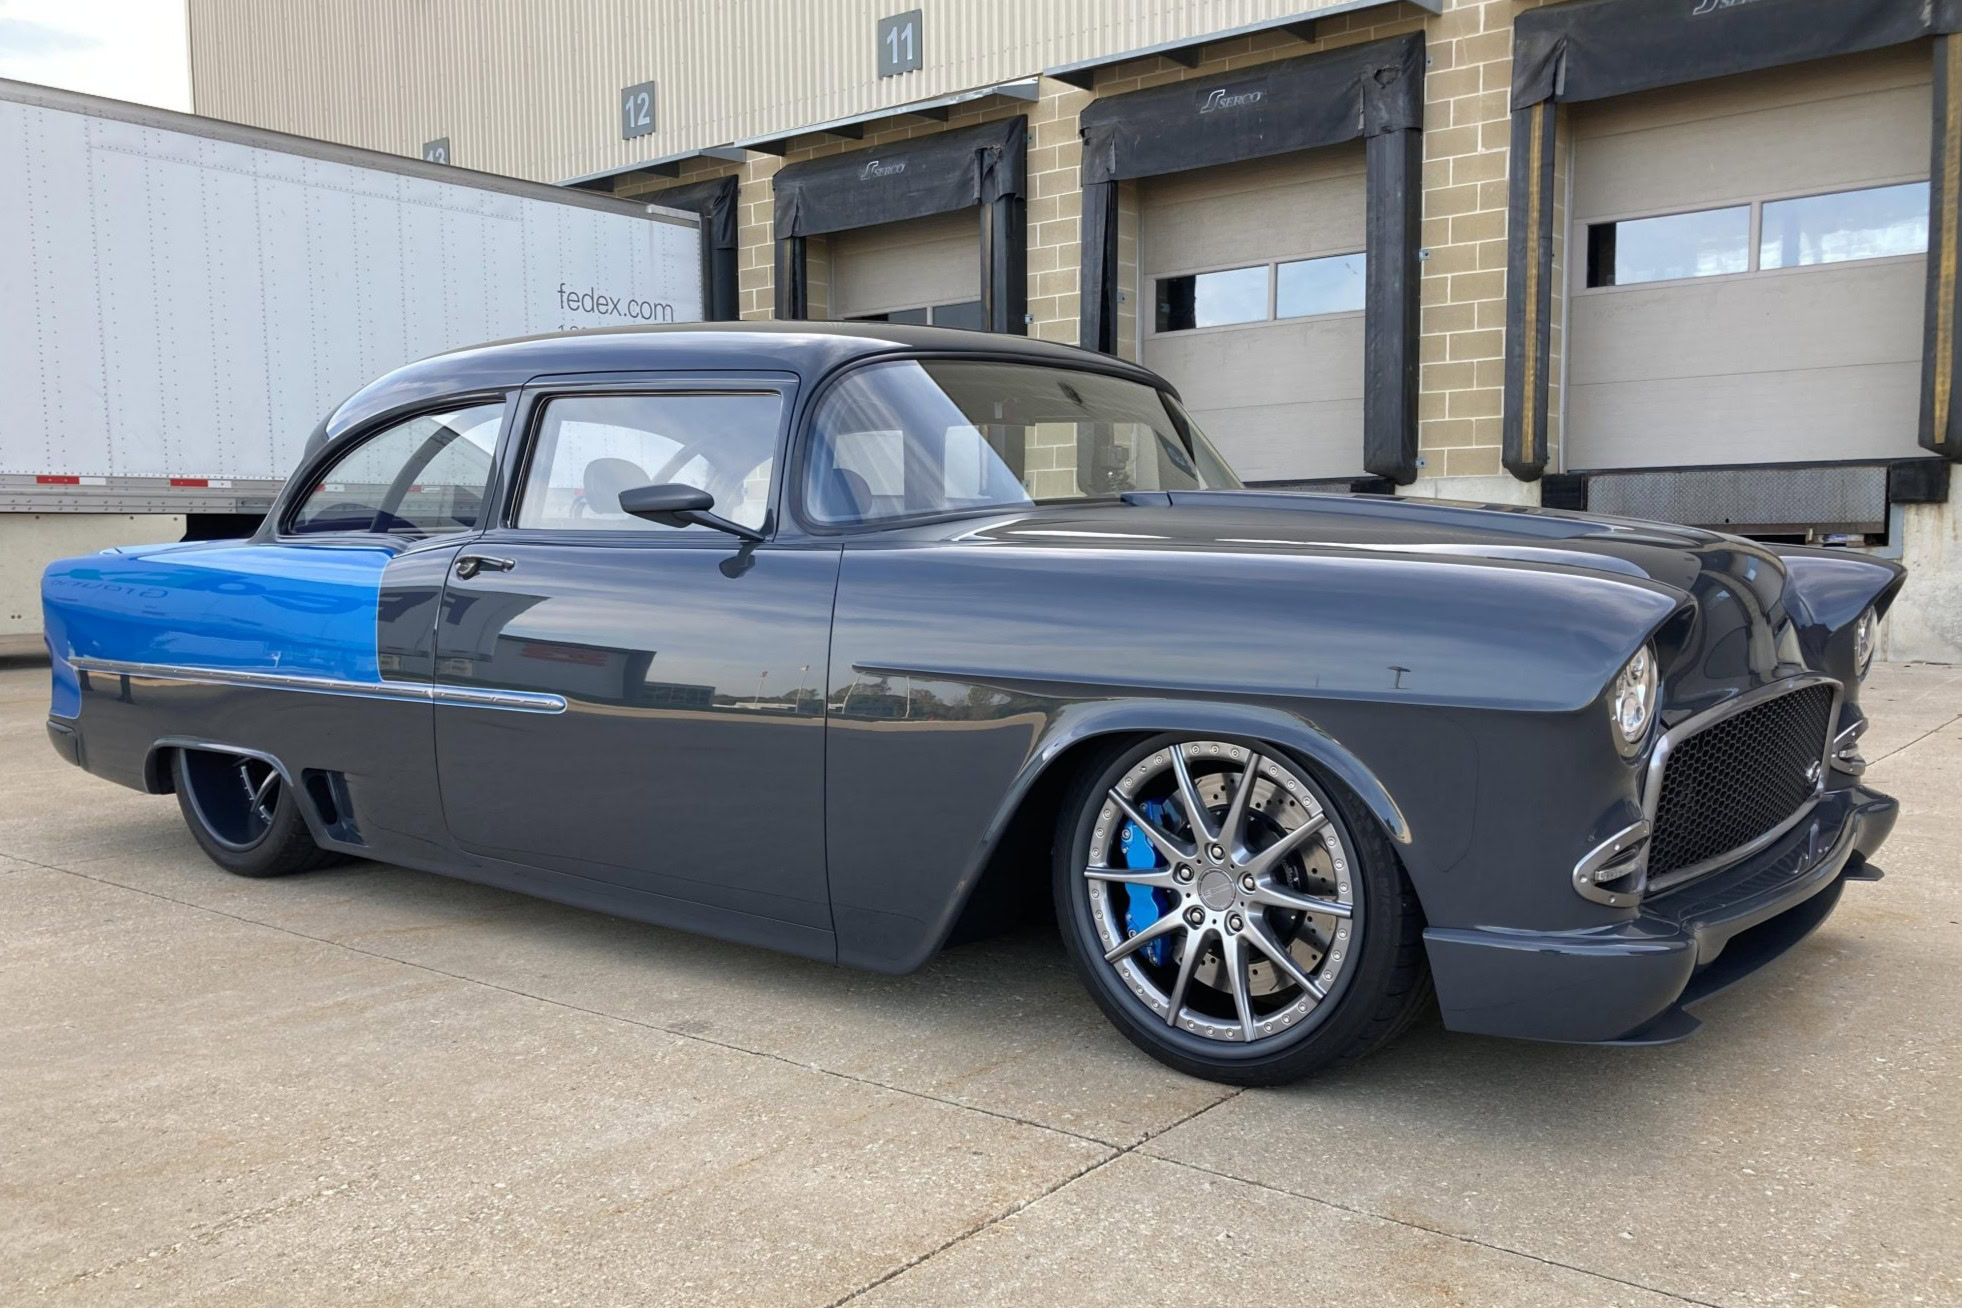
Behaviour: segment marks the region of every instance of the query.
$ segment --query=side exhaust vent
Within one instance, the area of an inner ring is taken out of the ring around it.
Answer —
[[[358,845],[365,844],[355,820],[353,804],[344,773],[336,770],[308,769],[302,773],[303,788],[325,834],[335,841]]]

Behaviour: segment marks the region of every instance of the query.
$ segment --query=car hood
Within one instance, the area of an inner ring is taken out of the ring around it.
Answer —
[[[1693,604],[1698,618],[1676,634],[1684,659],[1699,668],[1698,682],[1735,688],[1786,675],[1798,664],[1842,675],[1835,638],[1869,604],[1886,605],[1900,584],[1898,566],[1851,553],[1774,546],[1697,528],[1552,510],[1406,498],[1258,491],[1134,492],[1121,500],[1037,508],[982,524],[941,524],[948,538],[996,546],[1218,552],[1489,562],[1517,569],[1584,573],[1666,588]]]

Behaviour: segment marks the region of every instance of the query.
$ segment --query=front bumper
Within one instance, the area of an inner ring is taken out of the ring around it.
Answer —
[[[1827,793],[1804,821],[1767,849],[1689,885],[1647,898],[1634,918],[1612,926],[1564,932],[1524,932],[1493,928],[1426,930],[1425,939],[1446,1027],[1464,1032],[1566,1042],[1665,1043],[1689,1036],[1700,1024],[1684,1010],[1748,975],[1791,948],[1832,913],[1846,881],[1878,878],[1866,864],[1892,831],[1899,805],[1892,798],[1857,786]]]

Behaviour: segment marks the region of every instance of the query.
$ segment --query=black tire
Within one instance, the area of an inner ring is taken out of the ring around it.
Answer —
[[[1433,993],[1421,938],[1422,920],[1419,904],[1390,843],[1373,816],[1343,786],[1318,776],[1288,752],[1263,743],[1209,735],[1202,738],[1246,748],[1287,770],[1317,799],[1355,868],[1360,944],[1338,981],[1298,1027],[1235,1044],[1180,1030],[1129,988],[1105,953],[1084,885],[1097,819],[1109,793],[1132,769],[1170,745],[1202,739],[1191,735],[1165,735],[1106,751],[1084,765],[1065,798],[1059,818],[1052,880],[1059,926],[1073,966],[1096,1003],[1127,1038],[1157,1060],[1190,1075],[1241,1086],[1278,1085],[1355,1061],[1394,1040],[1432,1007]]]
[[[217,751],[179,749],[172,751],[171,770],[173,784],[186,825],[207,856],[222,869],[246,877],[274,877],[306,871],[338,861],[339,856],[315,845],[296,796],[266,761]],[[258,792],[270,774],[270,793]]]

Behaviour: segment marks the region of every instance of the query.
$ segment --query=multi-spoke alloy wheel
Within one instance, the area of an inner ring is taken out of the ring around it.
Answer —
[[[225,869],[246,876],[269,876],[304,870],[324,862],[327,856],[316,846],[308,830],[297,797],[291,794],[280,770],[263,757],[212,750],[176,750],[172,760],[172,778],[187,825],[207,855]]]
[[[1174,1066],[1223,1079],[1258,1082],[1292,1079],[1321,1064],[1356,1055],[1355,1041],[1376,1042],[1383,999],[1405,1005],[1421,956],[1396,946],[1414,935],[1415,906],[1379,833],[1341,811],[1331,796],[1284,751],[1241,740],[1166,737],[1129,750],[1079,789],[1059,842],[1058,905],[1073,954],[1100,1002],[1132,1039]]]

